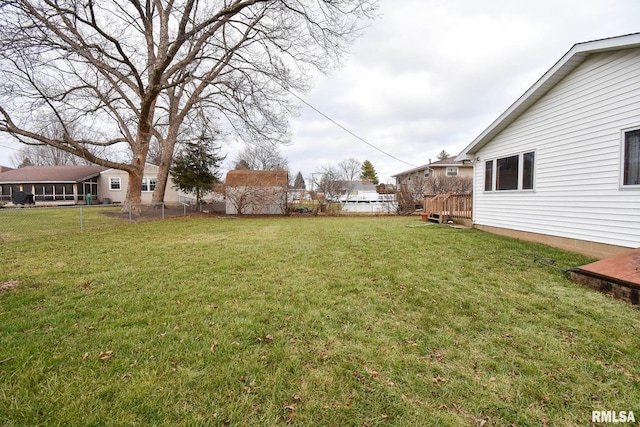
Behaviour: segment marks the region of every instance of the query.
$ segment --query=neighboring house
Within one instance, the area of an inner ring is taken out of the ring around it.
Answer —
[[[424,197],[432,198],[438,194],[447,194],[451,193],[462,194],[470,194],[473,183],[473,165],[468,162],[457,161],[455,157],[451,157],[434,162],[430,160],[428,164],[393,175],[396,181],[396,187],[399,193],[398,198],[403,210],[407,209],[411,210],[423,208]]]
[[[466,162],[456,160],[456,157],[450,157],[445,159],[434,162],[429,161],[429,163],[400,173],[392,176],[396,181],[396,187],[399,188],[403,185],[410,185],[414,182],[422,182],[428,178],[458,177],[463,178],[473,178],[473,165]]]
[[[115,169],[107,169],[101,172],[99,182],[99,200],[103,203],[107,204],[112,203],[121,203],[125,201],[128,186],[129,176],[126,171]],[[148,162],[145,166],[142,182],[141,203],[151,203],[153,193],[155,189],[159,167]],[[176,204],[179,202],[181,195],[169,176],[166,186],[165,193],[164,202],[170,204]]]
[[[232,170],[227,173],[225,182],[226,214],[264,214],[277,215],[286,213],[287,201],[288,175],[287,171]]]
[[[94,200],[99,197],[98,182],[101,172],[107,169],[100,166],[91,165],[89,166],[28,166],[0,173],[0,201],[4,203],[11,202],[13,193],[20,192],[33,195],[36,204],[60,205],[85,204],[85,195],[90,194]]]
[[[640,246],[640,33],[576,44],[519,99],[462,151],[457,159],[474,163],[473,221],[475,227],[488,231],[536,241],[595,256],[602,257]]]
[[[128,172],[94,165],[86,166],[27,166],[0,173],[0,201],[4,203],[12,201],[12,193],[20,191],[26,194],[34,194],[35,204],[58,205],[86,204],[86,194],[92,194],[92,203],[121,203],[125,200],[128,182]],[[147,164],[145,168],[142,184],[142,203],[150,203],[158,174],[158,166]],[[165,203],[178,203],[180,197],[184,197],[173,185],[169,178],[165,194]]]

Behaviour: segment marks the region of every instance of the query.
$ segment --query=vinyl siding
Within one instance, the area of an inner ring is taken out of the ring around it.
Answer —
[[[110,169],[101,173],[99,180],[99,189],[100,199],[109,198],[112,203],[121,203],[125,201],[129,179],[128,172],[114,169]],[[164,203],[179,203],[179,192],[169,176],[165,190]],[[146,164],[144,172],[144,177],[149,178],[157,178],[159,167],[151,164]],[[120,177],[120,190],[110,190],[109,181],[109,177]],[[141,192],[141,203],[151,203],[153,192],[151,191]]]
[[[474,175],[475,184],[474,222],[478,224],[634,248],[640,246],[640,188],[620,188],[622,146],[620,131],[640,126],[640,48],[601,53],[592,55],[474,155],[480,160],[475,164]],[[535,151],[534,191],[484,191],[484,175],[485,161],[530,151]]]

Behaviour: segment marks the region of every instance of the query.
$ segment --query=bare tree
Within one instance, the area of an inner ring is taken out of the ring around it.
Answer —
[[[349,158],[345,159],[338,163],[338,169],[342,174],[345,180],[350,181],[355,181],[360,175],[363,163],[353,158]]]
[[[24,146],[13,156],[12,161],[15,167],[29,162],[34,165],[45,166],[84,165],[91,164],[87,160],[50,145],[42,144],[29,144]],[[42,127],[41,133],[48,138],[57,139],[64,137],[65,130],[54,121],[52,124]],[[74,126],[70,126],[66,131],[73,134],[77,133]],[[45,119],[43,123],[49,123]]]
[[[265,142],[260,143],[246,144],[244,149],[239,152],[235,160],[236,169],[242,169],[247,168],[253,170],[288,170],[288,160],[281,155],[276,144]]]
[[[86,165],[91,163],[86,160],[78,157],[66,151],[61,150],[55,147],[47,145],[28,145],[21,148],[12,158],[12,163],[17,167],[22,164],[28,159],[33,165],[48,166],[79,165]]]
[[[345,53],[345,48],[360,32],[363,22],[375,13],[378,0],[211,0],[203,3],[193,0],[114,0],[99,2],[88,0],[43,1],[30,0],[0,0],[0,117],[0,129],[25,143],[47,144],[98,164],[127,171],[129,175],[126,202],[140,202],[142,177],[153,137],[161,145],[160,166],[154,201],[162,197],[176,143],[187,134],[195,111],[207,111],[207,115],[222,121],[246,140],[279,142],[287,139],[287,114],[295,110],[290,90],[306,91],[312,69],[326,72],[339,64]],[[65,130],[61,137],[50,137],[42,132],[41,116]],[[116,160],[110,148],[125,151],[125,160]],[[76,136],[69,130],[73,127],[82,130]]]
[[[343,192],[344,190],[345,181],[341,172],[335,166],[324,166],[322,169],[322,177],[319,183],[318,188],[319,192],[324,193],[324,199],[328,201],[336,201]]]
[[[160,165],[162,161],[163,155],[163,149],[160,143],[157,139],[153,138],[150,142],[149,150],[147,156],[147,162],[156,165]]]
[[[403,213],[410,213],[415,211],[416,207],[422,203],[425,191],[427,191],[429,179],[423,175],[417,174],[401,186],[400,191],[397,197],[400,201],[399,206]]]
[[[461,194],[468,194],[472,192],[473,186],[473,182],[472,178],[437,176],[436,176],[425,178],[424,185],[424,191],[425,193],[434,195],[439,193],[442,194],[450,193]]]

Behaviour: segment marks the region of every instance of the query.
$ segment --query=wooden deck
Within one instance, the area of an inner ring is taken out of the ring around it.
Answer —
[[[572,269],[570,273],[573,281],[579,283],[610,295],[617,299],[621,299],[634,305],[640,305],[640,248],[622,254],[600,260],[596,262]]]
[[[424,208],[422,216],[424,221],[432,221],[442,223],[447,223],[454,220],[471,221],[472,215],[472,194],[450,194],[439,194],[432,196],[425,194],[423,204]]]

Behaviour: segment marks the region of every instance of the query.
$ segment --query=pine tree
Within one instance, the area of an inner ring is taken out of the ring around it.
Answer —
[[[363,181],[369,181],[375,185],[377,185],[379,182],[375,169],[369,160],[365,160],[362,165],[361,170],[360,179]]]
[[[300,171],[296,176],[293,186],[294,189],[299,189],[304,190],[306,187],[304,179]]]
[[[438,157],[439,160],[444,160],[450,157],[450,155],[447,151],[443,149],[439,154]]]
[[[197,202],[200,205],[203,196],[212,190],[212,185],[220,181],[219,170],[221,163],[226,157],[217,154],[221,147],[214,144],[214,140],[203,133],[200,137],[197,142],[187,142],[178,156],[174,159],[174,163],[170,170],[172,180],[181,190],[191,193],[195,193]]]

